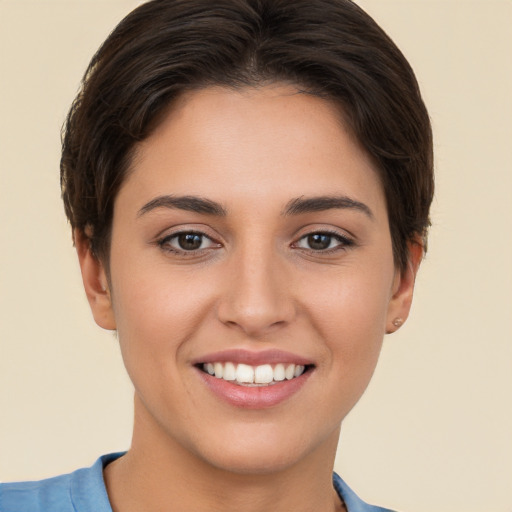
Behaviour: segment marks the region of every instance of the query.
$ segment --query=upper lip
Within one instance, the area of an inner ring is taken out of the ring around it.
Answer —
[[[230,362],[240,364],[245,364],[255,366],[266,364],[274,364],[281,363],[301,365],[310,365],[314,364],[311,360],[292,353],[276,349],[257,351],[251,351],[244,349],[230,349],[207,354],[196,359],[192,363],[196,365],[204,363],[209,363],[222,362],[220,363]]]

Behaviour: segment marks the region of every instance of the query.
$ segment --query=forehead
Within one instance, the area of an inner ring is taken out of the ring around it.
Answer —
[[[339,107],[328,101],[298,91],[294,86],[278,85],[237,90],[215,87],[185,93],[174,103],[152,135],[138,145],[130,174],[119,194],[126,195],[126,188],[137,194],[131,194],[133,201],[142,201],[161,194],[191,194],[204,196],[222,202],[230,202],[249,194],[253,199],[257,197],[269,204],[270,199],[286,203],[287,198],[308,195],[354,194],[380,207],[384,201],[382,188],[374,165],[344,124]]]

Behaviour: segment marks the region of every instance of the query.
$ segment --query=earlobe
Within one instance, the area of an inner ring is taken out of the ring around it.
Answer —
[[[405,322],[409,314],[412,303],[415,281],[418,269],[424,254],[424,248],[422,243],[414,241],[408,243],[409,260],[405,269],[401,271],[397,269],[393,285],[392,296],[389,303],[386,325],[386,334],[392,333],[399,329]]]
[[[103,264],[92,252],[89,239],[84,232],[75,229],[74,234],[74,238],[80,266],[85,292],[94,318],[97,324],[101,327],[108,330],[115,330],[116,326],[114,314],[112,306],[111,295],[105,270]]]

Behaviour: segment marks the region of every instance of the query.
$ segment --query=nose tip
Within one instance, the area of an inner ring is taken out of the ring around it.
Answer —
[[[259,338],[274,329],[285,324],[285,320],[275,320],[270,315],[262,314],[262,312],[257,310],[246,308],[242,308],[238,310],[237,314],[232,316],[233,319],[224,321],[227,326],[237,329],[239,329],[251,338]]]
[[[295,307],[285,273],[274,264],[253,261],[244,265],[239,265],[237,270],[233,274],[223,293],[218,309],[218,316],[220,321],[229,327],[241,330],[248,336],[258,338],[274,330],[289,324],[295,315]]]

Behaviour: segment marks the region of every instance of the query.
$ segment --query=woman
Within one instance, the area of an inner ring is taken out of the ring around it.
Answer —
[[[341,423],[363,393],[375,368],[384,334],[396,331],[408,316],[416,273],[423,254],[433,189],[431,128],[412,70],[394,44],[362,10],[348,0],[281,1],[275,0],[159,0],[143,4],[124,19],[94,56],[66,122],[61,165],[61,183],[66,212],[72,226],[86,293],[96,322],[103,328],[117,331],[125,365],[135,388],[135,418],[132,445],[127,453],[102,456],[92,468],[37,483],[5,484],[1,494],[2,511],[134,510],[214,511],[370,511],[385,510],[364,504],[332,470]]]

